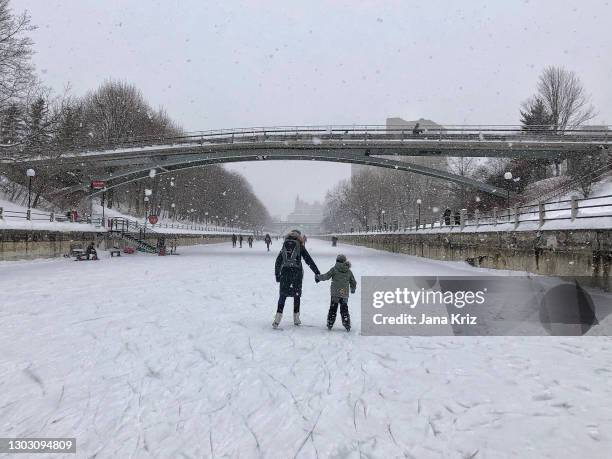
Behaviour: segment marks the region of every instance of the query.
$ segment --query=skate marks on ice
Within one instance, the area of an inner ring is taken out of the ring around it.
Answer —
[[[349,334],[338,323],[330,333],[325,326],[330,290],[305,278],[301,327],[295,327],[289,318],[279,334],[271,328],[277,289],[272,273],[274,256],[255,246],[247,259],[240,259],[224,246],[189,247],[181,257],[124,257],[119,264],[102,258],[97,264],[28,263],[10,270],[0,263],[3,288],[0,379],[0,430],[11,436],[76,436],[80,457],[343,457],[528,457],[603,457],[612,446],[610,369],[612,343],[608,337],[560,338],[404,338],[359,336],[359,292],[349,300],[354,328]],[[406,275],[444,270],[457,274],[458,267],[358,248],[342,247],[358,276],[385,273]],[[333,265],[337,250],[312,239],[308,246],[320,268]],[[112,294],[97,285],[112,286]]]

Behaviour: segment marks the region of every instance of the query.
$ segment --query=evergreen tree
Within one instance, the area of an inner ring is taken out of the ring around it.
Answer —
[[[544,131],[549,130],[552,122],[552,118],[545,105],[542,99],[538,97],[529,100],[523,104],[523,108],[520,112],[521,116],[521,124],[523,129],[527,131]]]
[[[551,115],[548,111],[544,102],[540,97],[535,97],[523,103],[523,108],[520,112],[522,129],[532,134],[551,132],[553,120]],[[525,184],[546,178],[547,174],[547,167],[555,160],[536,158],[515,160],[517,168],[521,170],[521,176],[525,178]]]
[[[51,132],[52,122],[49,111],[49,107],[47,102],[44,97],[39,97],[28,107],[24,122],[27,149],[29,154],[40,154],[43,150],[45,146],[49,144],[52,136]]]
[[[25,131],[25,126],[22,108],[16,103],[12,103],[2,112],[2,123],[0,129],[0,135],[2,144],[9,146],[16,146],[23,140]]]

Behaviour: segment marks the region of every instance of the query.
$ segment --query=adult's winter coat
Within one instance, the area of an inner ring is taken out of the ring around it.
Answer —
[[[276,281],[280,283],[280,295],[290,297],[297,296],[301,296],[302,291],[303,269],[301,262],[302,258],[315,274],[321,274],[315,263],[306,249],[299,235],[290,233],[286,238],[283,244],[289,250],[296,250],[299,246],[299,254],[297,258],[298,268],[282,267],[283,263],[283,247],[280,251],[275,263],[275,273]]]

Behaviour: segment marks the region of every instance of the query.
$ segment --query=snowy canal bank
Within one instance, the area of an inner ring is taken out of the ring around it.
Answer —
[[[117,458],[232,457],[308,458],[479,457],[605,458],[612,449],[612,339],[606,337],[408,338],[359,336],[359,292],[349,300],[355,330],[348,334],[337,324],[331,333],[325,329],[329,284],[315,284],[310,270],[305,273],[301,328],[294,328],[286,315],[279,332],[271,329],[277,294],[273,262],[280,244],[275,240],[269,254],[261,241],[252,249],[232,249],[230,244],[185,247],[177,257],[134,256],[80,263],[59,259],[0,263],[0,350],[0,431],[4,437],[77,437],[77,457]],[[503,271],[484,271],[460,263],[436,261],[348,246],[333,248],[326,242],[310,240],[309,251],[322,271],[331,267],[339,250],[349,256],[356,278],[365,275],[504,275]]]

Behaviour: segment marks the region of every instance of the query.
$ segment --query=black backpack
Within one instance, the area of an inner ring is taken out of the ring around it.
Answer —
[[[301,264],[300,255],[301,249],[300,242],[296,240],[286,240],[283,244],[281,252],[282,259],[281,270],[285,268],[301,268]]]

